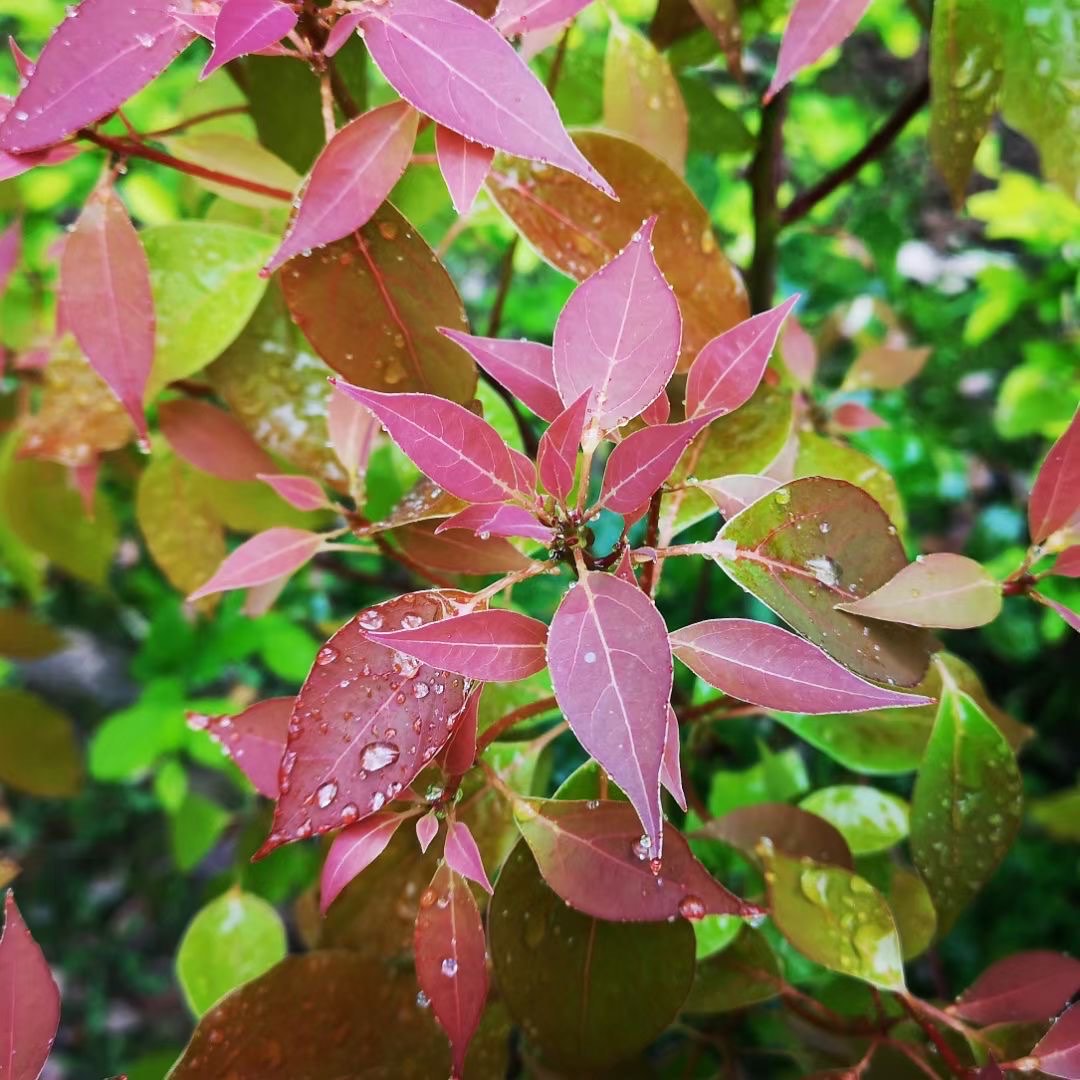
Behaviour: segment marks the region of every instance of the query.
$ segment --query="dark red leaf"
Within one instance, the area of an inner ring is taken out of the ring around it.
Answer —
[[[1051,448],[1035,480],[1029,501],[1028,514],[1030,535],[1033,543],[1040,543],[1053,533],[1070,524],[1080,512],[1080,411],[1073,418],[1067,430]]]
[[[1045,1073],[1068,1080],[1080,1080],[1080,1004],[1075,1004],[1065,1011],[1031,1052],[1028,1058],[1033,1059],[1036,1068]]]
[[[1044,1021],[1056,1015],[1080,988],[1080,961],[1062,953],[1045,950],[1019,952],[1006,957],[987,968],[957,1000],[951,1011],[965,1019],[981,1025]]]
[[[759,844],[764,840],[771,841],[777,850],[794,857],[807,857],[821,863],[855,869],[852,855],[841,833],[829,822],[807,811],[785,803],[760,803],[738,808],[708,822],[694,835],[721,840],[754,859]]]

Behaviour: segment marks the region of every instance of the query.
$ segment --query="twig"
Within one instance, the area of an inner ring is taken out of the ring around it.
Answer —
[[[479,738],[477,744],[477,756],[481,754],[483,750],[507,731],[521,721],[557,709],[557,704],[553,695],[520,707],[505,715],[489,727]]]
[[[208,111],[185,119],[169,127],[154,130],[143,134],[143,138],[159,138],[182,132],[194,126],[220,118],[232,115],[249,114],[249,106],[231,106]]]
[[[662,498],[662,490],[657,490],[652,496],[649,507],[644,546],[655,549],[659,536],[659,522]],[[640,586],[647,596],[652,597],[658,585],[662,571],[660,557],[645,563],[640,581]]]
[[[752,313],[759,313],[771,308],[775,289],[777,254],[777,242],[781,221],[777,200],[783,151],[782,132],[789,87],[785,87],[762,109],[760,126],[755,153],[750,169],[750,177],[755,238],[753,255],[747,277]]]
[[[967,1075],[967,1069],[959,1060],[936,1026],[931,1023],[923,1014],[921,1010],[922,1003],[905,993],[898,993],[897,997],[903,1007],[924,1032],[935,1046],[943,1061],[955,1077],[963,1078]]]
[[[923,107],[929,100],[929,79],[925,78],[904,97],[890,118],[870,138],[864,146],[846,161],[815,184],[795,197],[780,213],[780,227],[787,226],[807,215],[815,206],[843,184],[855,177],[863,166],[881,156],[899,135],[907,124]]]

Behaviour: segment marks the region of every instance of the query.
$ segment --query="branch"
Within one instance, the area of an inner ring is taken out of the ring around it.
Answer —
[[[477,758],[493,742],[503,734],[518,723],[524,720],[557,709],[557,704],[553,695],[523,706],[505,715],[489,727],[480,737],[477,744]]]
[[[865,165],[881,156],[895,140],[914,116],[920,111],[929,100],[929,78],[925,78],[909,92],[886,122],[873,134],[864,146],[845,162],[812,186],[795,197],[780,213],[780,226],[784,227],[804,217],[818,204],[843,184],[853,179]]]
[[[782,130],[789,88],[785,86],[763,109],[755,154],[750,169],[755,240],[752,260],[747,277],[752,313],[760,313],[772,307],[775,288],[777,256],[777,239],[781,224],[777,200],[783,151]]]

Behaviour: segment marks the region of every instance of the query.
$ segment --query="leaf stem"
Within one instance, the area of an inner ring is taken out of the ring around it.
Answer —
[[[904,991],[896,995],[905,1010],[924,1032],[936,1048],[942,1060],[955,1077],[962,1078],[967,1076],[967,1069],[959,1060],[936,1026],[923,1013],[924,1004]]]
[[[549,696],[520,707],[507,714],[494,723],[478,738],[477,747],[477,756],[504,733],[521,721],[557,709],[557,704],[554,696]]]
[[[151,138],[156,139],[185,131],[192,127],[226,116],[248,114],[251,110],[246,106],[231,106],[212,110],[184,119],[171,126],[143,133],[142,138],[147,139]]]

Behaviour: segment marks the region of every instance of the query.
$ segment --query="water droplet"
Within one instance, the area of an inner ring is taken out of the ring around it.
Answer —
[[[442,960],[441,965],[441,970],[443,975],[449,978],[453,978],[457,974],[458,966],[458,962],[453,957],[447,957]]]
[[[595,663],[596,659],[596,655],[594,651],[589,651],[584,654],[583,658],[585,663],[590,664]]]
[[[370,803],[370,807],[373,812],[379,811],[385,804],[386,799],[382,792],[376,792],[372,797]]]
[[[678,911],[681,916],[687,919],[702,919],[707,911],[704,902],[698,897],[687,893],[680,901],[678,905]]]
[[[422,699],[428,696],[429,688],[427,684],[422,682],[418,682],[413,689],[414,696],[418,699]]]
[[[649,858],[649,850],[652,843],[647,835],[643,835],[631,844],[631,852],[638,860],[643,861]]]
[[[821,522],[819,525],[819,530],[821,534],[829,534],[831,527],[830,523],[826,522]]]
[[[338,785],[335,781],[330,781],[321,785],[316,792],[316,800],[319,807],[324,809],[328,807],[336,797],[338,792]]]
[[[779,488],[774,494],[774,499],[779,505],[784,506],[790,503],[791,497],[790,491],[785,488]]]
[[[316,665],[323,666],[333,663],[338,658],[339,654],[337,649],[330,645],[325,645],[319,651],[316,658]]]
[[[418,628],[423,625],[423,619],[414,613],[410,613],[403,616],[400,621],[401,627],[405,629],[413,629]]]
[[[367,772],[374,772],[387,767],[397,761],[400,754],[400,749],[397,744],[382,740],[369,743],[362,748],[360,755],[360,767]]]
[[[373,609],[370,609],[360,614],[357,621],[362,628],[370,630],[379,630],[383,625],[384,620],[382,614]]]

